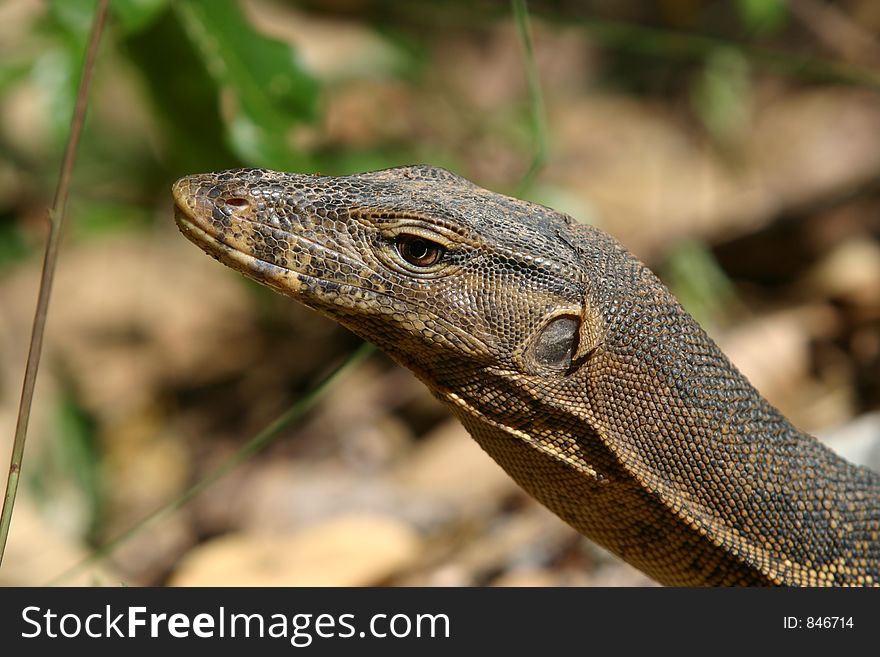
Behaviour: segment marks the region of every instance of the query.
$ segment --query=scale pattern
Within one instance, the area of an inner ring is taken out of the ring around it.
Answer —
[[[448,171],[430,166],[410,166],[344,177],[326,177],[246,169],[188,176],[173,185],[176,221],[186,237],[226,265],[329,316],[375,344],[412,371],[453,410],[475,439],[522,487],[576,529],[666,585],[880,585],[880,476],[844,460],[793,426],[754,389],[652,273],[613,238],[551,209],[488,191]]]

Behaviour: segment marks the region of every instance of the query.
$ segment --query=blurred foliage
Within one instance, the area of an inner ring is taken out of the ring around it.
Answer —
[[[742,142],[745,132],[749,126],[749,116],[751,97],[751,78],[748,62],[741,52],[733,48],[719,48],[708,54],[705,63],[691,86],[691,93],[697,115],[711,136],[722,146],[731,146]]]
[[[3,266],[14,263],[25,258],[30,254],[30,250],[24,240],[22,233],[14,223],[0,222],[0,271],[2,271]]]
[[[83,528],[86,540],[98,539],[102,518],[103,506],[109,492],[103,489],[102,468],[103,463],[102,452],[97,437],[98,425],[75,396],[71,388],[63,393],[55,408],[54,427],[50,434],[51,440],[37,453],[31,455],[33,460],[25,472],[29,489],[40,503],[52,513],[65,514],[64,524],[70,528]],[[59,488],[64,492],[59,496]]]
[[[773,34],[784,26],[788,17],[788,8],[785,0],[736,0],[736,8],[744,24],[756,34]]]
[[[731,311],[738,309],[736,291],[710,250],[705,244],[695,240],[680,240],[658,268],[663,279],[676,296],[700,324],[712,331],[731,319]]]
[[[176,6],[188,35],[196,47],[204,66],[221,92],[230,92],[233,106],[227,119],[227,133],[233,149],[245,161],[261,163],[267,167],[285,170],[307,168],[307,158],[299,154],[288,136],[299,122],[315,120],[319,86],[316,80],[303,69],[290,46],[264,37],[253,29],[234,0],[194,0]]]
[[[169,179],[190,171],[248,165],[331,173],[391,165],[422,158],[455,165],[452,155],[441,148],[396,141],[339,149],[314,138],[333,79],[321,77],[304,65],[296,48],[255,28],[237,0],[115,0],[111,5],[113,19],[99,68],[120,69],[127,87],[119,92],[118,111],[142,115],[134,134],[126,123],[89,120],[78,176],[84,186],[126,202],[143,202]],[[554,21],[579,24],[606,47],[602,83],[675,97],[686,84],[695,112],[709,133],[723,145],[729,145],[746,128],[754,61],[794,67],[803,75],[833,74],[824,64],[796,57],[802,37],[790,24],[786,3],[776,0],[739,0],[734,3],[623,3],[617,11],[604,4],[534,1],[528,7]],[[0,160],[32,174],[44,198],[54,181],[54,166],[65,138],[94,0],[52,0],[12,49],[0,48],[0,93],[6,94],[25,84],[37,94],[44,147],[26,148],[0,140]],[[297,2],[340,17],[367,20],[395,54],[395,68],[383,72],[418,85],[424,80],[430,40],[447,31],[468,31],[508,15],[506,3],[478,2]],[[773,38],[775,47],[791,49],[795,57],[777,57],[754,47]],[[14,199],[0,193],[0,211]],[[534,116],[525,110],[521,115],[524,127]],[[99,86],[96,94],[111,94]]]

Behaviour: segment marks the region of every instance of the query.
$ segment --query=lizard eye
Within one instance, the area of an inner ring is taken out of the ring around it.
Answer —
[[[438,263],[445,253],[445,248],[441,245],[437,243],[420,236],[408,234],[399,234],[396,239],[395,244],[398,252],[405,261],[414,266],[423,268],[430,267]]]

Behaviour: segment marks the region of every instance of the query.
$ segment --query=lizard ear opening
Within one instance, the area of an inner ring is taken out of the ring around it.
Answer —
[[[545,324],[533,341],[531,347],[531,357],[539,367],[552,369],[562,372],[570,369],[595,350],[599,343],[598,324],[591,310],[587,309],[580,316],[569,314],[557,315]]]
[[[561,315],[550,320],[539,332],[532,345],[532,356],[540,366],[561,370],[568,369],[574,355],[578,338],[579,318],[569,315]]]

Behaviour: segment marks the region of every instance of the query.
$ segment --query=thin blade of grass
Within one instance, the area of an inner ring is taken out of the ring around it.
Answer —
[[[537,68],[526,0],[511,0],[514,18],[523,55],[530,107],[532,137],[534,151],[529,167],[517,186],[517,192],[522,193],[530,186],[534,178],[545,163],[547,156],[547,129],[543,95]]]
[[[343,362],[316,385],[285,412],[246,443],[218,467],[173,500],[159,507],[132,526],[89,555],[49,581],[47,585],[56,585],[109,555],[122,544],[147,526],[165,517],[185,504],[238,466],[269,445],[283,429],[299,419],[321,399],[336,380],[346,372],[356,367],[375,351],[375,347],[370,343],[365,342]]]
[[[0,567],[2,563],[8,537],[21,469],[36,379],[39,367],[48,308],[57,259],[57,255],[69,192],[70,182],[88,102],[88,96],[99,45],[105,23],[109,0],[99,0],[95,10],[86,56],[84,60],[79,88],[52,209],[49,213],[49,233],[45,250],[40,285],[16,426],[2,511],[0,515]]]

